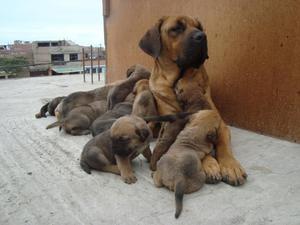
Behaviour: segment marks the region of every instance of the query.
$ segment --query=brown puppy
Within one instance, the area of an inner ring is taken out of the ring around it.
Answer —
[[[180,79],[177,83],[175,87],[175,92],[179,103],[183,110],[183,111],[188,112],[194,113],[204,109],[211,109],[210,104],[206,100],[205,93],[205,89],[198,86],[198,82],[190,82],[191,79],[193,79],[193,73],[189,73],[184,76],[184,78]],[[156,167],[156,163],[164,153],[168,151],[168,150],[171,145],[175,140],[180,131],[184,128],[187,119],[182,119],[176,121],[172,123],[165,123],[162,130],[161,130],[159,138],[155,147],[153,153],[150,165],[150,168],[154,171]],[[221,177],[214,174],[209,174],[207,177],[207,181],[210,183],[216,183],[220,181]],[[218,180],[213,180],[212,177],[218,177]]]
[[[154,182],[157,187],[160,187],[164,186],[175,192],[176,210],[175,216],[177,219],[182,210],[183,193],[191,193],[200,189],[203,185],[205,181],[205,175],[202,169],[201,162],[205,155],[209,154],[213,147],[213,143],[217,142],[217,130],[220,126],[221,120],[217,112],[213,110],[203,110],[192,115],[184,130],[181,131],[176,140],[172,145],[167,153],[158,161],[156,170],[153,175]]]
[[[128,95],[132,92],[136,82],[142,79],[149,79],[150,75],[150,72],[144,67],[140,65],[135,65],[134,71],[132,72],[128,78],[119,84],[114,86],[109,92],[107,97],[108,105],[108,110],[113,109],[114,106],[118,103],[123,102]]]
[[[91,173],[91,169],[120,174],[125,183],[131,184],[137,182],[131,166],[131,161],[141,153],[149,162],[151,157],[151,151],[149,147],[149,143],[152,137],[151,131],[144,120],[136,116],[131,115],[122,117],[115,121],[111,129],[104,132],[98,135],[88,142],[85,146],[81,156],[80,164],[83,170],[89,174]]]
[[[145,79],[142,79],[136,83],[134,88],[133,93],[135,96],[135,101],[134,99],[132,114],[141,117],[153,116],[157,116],[158,114],[156,107],[155,99],[154,98],[150,90],[149,85],[149,80]],[[160,127],[160,123],[154,122],[149,122],[148,125],[152,131],[153,132],[153,136],[156,137]]]
[[[73,135],[86,135],[90,133],[90,127],[95,119],[107,111],[107,102],[102,100],[103,101],[98,101],[82,106],[77,107],[70,111],[66,117],[60,120],[49,125],[48,125],[46,129],[48,129],[59,126],[61,130],[61,128],[67,133]]]
[[[50,116],[55,116],[55,111],[57,107],[62,101],[65,97],[66,96],[59,96],[61,97],[57,97],[53,99],[52,100],[41,107],[40,112],[35,115],[36,118],[46,117],[46,113],[48,112]]]
[[[184,78],[187,73],[192,73],[199,82],[200,87],[205,89],[205,96],[212,109],[216,108],[211,99],[209,87],[206,82],[202,83],[199,81],[205,81],[207,75],[203,63],[208,58],[207,51],[207,38],[199,21],[185,16],[180,16],[176,17],[165,17],[159,20],[157,24],[147,32],[141,40],[139,45],[145,52],[153,57],[155,61],[155,65],[151,74],[150,81],[150,88],[156,100],[159,114],[171,114],[175,112],[182,111],[174,90],[177,82],[180,78]],[[204,159],[203,164],[204,170],[208,173],[220,173],[224,182],[234,185],[239,185],[244,183],[246,179],[246,173],[238,161],[234,158],[230,143],[230,132],[225,123],[223,122],[218,131],[219,140],[216,146],[216,155],[219,167],[215,167],[215,162],[210,159]]]
[[[81,106],[86,105],[93,102],[98,101],[106,100],[107,99],[107,95],[109,91],[113,86],[114,85],[107,85],[102,87],[94,89],[90,91],[84,91],[76,92],[72,93],[66,97],[63,101],[62,106],[62,118],[66,117],[70,111],[77,107]]]

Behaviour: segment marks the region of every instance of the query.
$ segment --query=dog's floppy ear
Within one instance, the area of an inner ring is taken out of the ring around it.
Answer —
[[[146,32],[142,38],[139,43],[139,47],[146,53],[155,58],[158,58],[159,54],[160,56],[161,47],[161,43],[160,28],[164,20],[164,18],[162,18],[150,29]]]
[[[197,28],[202,31],[203,31],[203,27],[199,19],[197,18],[195,18],[195,20],[197,24]]]

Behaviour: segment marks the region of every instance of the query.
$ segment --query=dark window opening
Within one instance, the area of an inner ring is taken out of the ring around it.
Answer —
[[[38,43],[38,47],[49,47],[50,45],[50,43],[48,42],[40,42],[42,43]]]
[[[77,61],[78,59],[78,54],[77,53],[73,53],[71,54],[70,55],[70,61]]]
[[[59,46],[59,43],[57,42],[53,42],[52,41],[51,46]]]
[[[64,60],[64,54],[52,54],[51,57],[51,61],[54,62],[63,62]]]

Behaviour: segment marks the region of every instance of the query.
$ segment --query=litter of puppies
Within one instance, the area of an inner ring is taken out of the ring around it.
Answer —
[[[175,192],[175,202],[176,207],[175,218],[178,218],[182,210],[183,195],[199,190],[205,182],[210,183],[216,183],[222,181],[232,185],[241,185],[246,181],[247,175],[239,163],[234,157],[230,145],[230,133],[214,104],[210,96],[209,79],[203,64],[208,57],[206,36],[199,21],[185,16],[180,17],[163,17],[143,36],[139,44],[142,50],[153,58],[155,62],[152,72],[140,65],[131,66],[126,73],[126,79],[86,92],[74,92],[67,96],[57,97],[42,107],[36,118],[46,117],[46,113],[57,118],[57,121],[47,126],[47,129],[56,127],[72,135],[86,135],[91,133],[93,137],[84,147],[81,155],[80,166],[88,175],[93,170],[112,173],[119,175],[125,183],[131,184],[137,181],[130,163],[140,154],[146,158],[153,173],[153,181],[156,187],[165,187]],[[152,153],[149,143],[154,138],[158,137],[156,144]],[[217,152],[216,157],[211,155],[213,148]]]

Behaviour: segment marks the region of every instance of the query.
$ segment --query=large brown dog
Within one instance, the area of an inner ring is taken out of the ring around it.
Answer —
[[[203,30],[202,26],[198,20],[183,16],[178,17],[165,17],[159,20],[157,24],[144,35],[139,44],[145,52],[153,57],[155,61],[155,65],[151,74],[150,81],[150,88],[155,97],[160,114],[171,114],[182,110],[176,96],[174,89],[178,80],[185,77],[186,74],[191,73],[196,77],[195,79],[199,81],[199,88],[203,89],[205,97],[211,108],[217,110],[211,98],[209,86],[206,80],[207,75],[203,63],[208,58],[207,51],[207,42],[206,35]],[[223,181],[232,185],[239,185],[244,183],[246,179],[246,173],[238,161],[234,158],[230,143],[230,131],[223,121],[218,130],[218,135],[219,139],[216,145],[216,155],[218,166],[216,168],[216,162],[210,157],[203,158],[203,167],[206,174],[212,177],[216,174],[221,175]]]
[[[144,120],[136,116],[125,116],[116,120],[110,130],[108,130],[96,136],[86,144],[82,153],[80,164],[84,171],[90,174],[92,169],[119,174],[120,174],[125,183],[131,184],[136,182],[136,178],[134,175],[131,165],[131,160],[133,159],[141,153],[149,162],[151,157],[151,151],[149,145],[149,143],[152,137],[151,131]]]
[[[154,182],[156,186],[160,187],[164,186],[175,192],[176,208],[175,218],[179,218],[182,208],[183,193],[191,193],[200,189],[203,185],[205,181],[205,173],[202,171],[201,160],[211,152],[213,145],[217,140],[217,130],[220,125],[221,120],[217,112],[213,110],[202,110],[191,116],[185,128],[181,131],[176,140],[167,153],[158,161],[156,170],[153,175]]]

